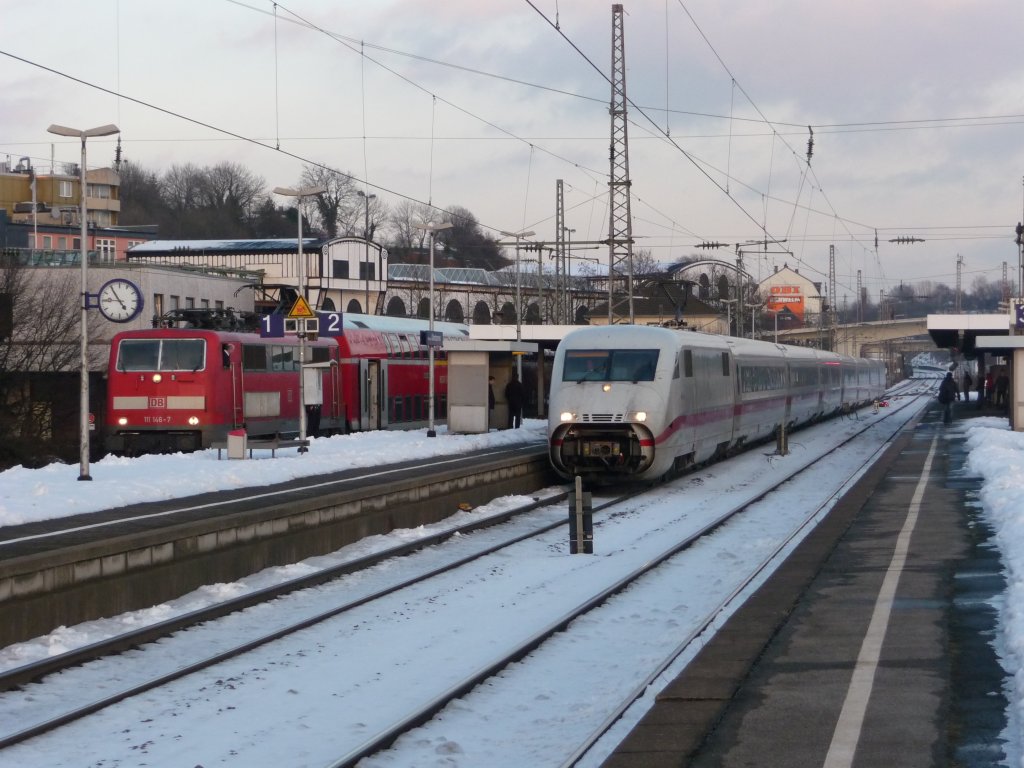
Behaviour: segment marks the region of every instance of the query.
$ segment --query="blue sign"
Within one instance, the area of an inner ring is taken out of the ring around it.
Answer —
[[[344,335],[343,324],[343,316],[342,312],[330,312],[318,311],[317,315],[319,322],[319,336],[339,337]]]
[[[438,348],[443,347],[443,334],[439,331],[430,331],[422,330],[420,333],[420,344],[424,346]]]
[[[269,315],[263,315],[260,319],[260,336],[264,338],[283,338],[285,334],[284,331],[284,316],[280,314],[273,314]]]
[[[260,336],[264,338],[283,338],[286,334],[286,320],[295,325],[287,333],[294,334],[301,330],[307,333],[315,333],[320,336],[333,337],[339,337],[344,335],[343,326],[343,314],[339,312],[325,312],[319,311],[316,318],[307,321],[291,319],[282,314],[275,314],[265,315],[260,318]],[[302,323],[302,328],[298,327]]]

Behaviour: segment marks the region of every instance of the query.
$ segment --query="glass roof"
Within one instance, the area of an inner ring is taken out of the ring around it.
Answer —
[[[429,282],[430,278],[430,270],[429,265],[419,264],[389,263],[388,268],[388,279],[398,281],[402,280],[413,281]],[[442,270],[434,269],[434,283],[445,283],[449,282]]]
[[[443,268],[435,271],[442,273],[447,279],[449,283],[457,283],[474,285],[489,286],[498,285],[491,278],[491,274],[485,270],[476,268]]]

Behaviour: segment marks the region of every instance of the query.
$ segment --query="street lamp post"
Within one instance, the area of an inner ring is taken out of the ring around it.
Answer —
[[[46,130],[56,135],[81,138],[80,189],[80,233],[81,291],[80,342],[80,473],[78,480],[87,482],[92,479],[90,475],[89,397],[88,342],[87,313],[89,308],[88,275],[87,217],[86,138],[113,135],[120,132],[117,126],[110,124],[85,130],[79,130],[59,125],[53,124]]]
[[[285,187],[275,187],[273,193],[296,198],[298,225],[297,257],[298,261],[298,294],[304,301],[306,292],[305,259],[303,251],[303,243],[302,222],[303,216],[301,203],[303,198],[320,194],[328,191],[322,186],[316,186],[297,189]],[[307,422],[305,390],[305,343],[306,333],[304,328],[298,332],[299,348],[299,434],[300,445],[297,451],[301,454],[307,452],[306,440],[307,436]]]
[[[357,194],[364,199],[364,236],[366,253],[365,258],[364,274],[365,282],[365,300],[366,304],[365,309],[366,314],[371,314],[369,306],[369,233],[368,213],[370,201],[376,198],[376,194],[367,194],[362,191],[357,191]]]
[[[778,344],[778,321],[779,309],[768,310],[774,317],[774,343]]]
[[[751,309],[751,335],[750,337],[752,340],[756,338],[756,326],[755,328],[756,314],[757,310],[763,307],[763,303],[758,303],[746,303],[745,306]],[[738,316],[739,314],[739,308],[738,310]]]
[[[432,338],[434,329],[434,235],[436,231],[452,228],[452,223],[443,223],[441,224],[430,224],[416,225],[416,229],[428,232],[429,238],[429,296],[428,300],[429,312],[429,331]],[[428,364],[429,372],[428,379],[429,383],[428,392],[428,437],[436,437],[435,422],[435,381],[434,358],[434,345],[431,337],[428,347]]]
[[[727,308],[727,336],[732,336],[732,304],[738,303],[738,299],[721,299],[721,303],[725,304]]]

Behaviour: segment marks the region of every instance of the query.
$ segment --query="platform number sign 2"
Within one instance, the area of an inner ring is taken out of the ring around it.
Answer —
[[[330,312],[318,311],[317,315],[319,319],[319,333],[321,336],[334,337],[344,336],[343,323],[343,314],[340,312]]]

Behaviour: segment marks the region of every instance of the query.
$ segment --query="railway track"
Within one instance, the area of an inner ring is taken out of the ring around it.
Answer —
[[[772,493],[778,485],[818,464],[866,431],[880,429],[890,419],[878,418],[868,420],[826,455],[814,457],[775,484],[709,518],[638,567],[632,568],[548,621],[542,623],[490,659],[456,675],[443,688],[381,727],[367,727],[351,745],[335,752],[344,755],[330,764],[335,766],[354,765],[361,759],[385,749],[403,734],[428,721],[455,700],[515,662],[525,658],[578,619],[605,605],[616,595],[725,526]],[[135,696],[208,669],[315,626],[331,622],[364,608],[400,598],[401,592],[420,588],[446,573],[496,556],[528,540],[532,546],[551,540],[554,530],[564,525],[564,507],[542,507],[522,529],[457,556],[442,565],[436,565],[352,599],[348,599],[201,658],[175,663],[173,669],[121,687],[108,695],[84,701],[60,713],[0,737],[0,748],[7,748]],[[148,642],[240,610],[370,568],[444,540],[471,539],[467,534],[508,521],[517,512],[505,512],[465,529],[447,531],[434,539],[424,539],[322,572],[185,617],[60,658],[8,672],[0,677],[0,687],[26,689],[27,682],[75,665]],[[821,512],[816,508],[726,597],[690,629],[671,655],[623,698],[621,703],[591,735],[577,743],[592,745],[664,669],[687,650],[810,524]],[[598,505],[594,512],[609,508],[609,516],[594,520],[598,529],[613,515],[631,515],[624,498],[612,498]],[[579,759],[575,752],[564,765]],[[555,503],[554,498],[530,506]],[[900,413],[895,407],[886,416]]]

